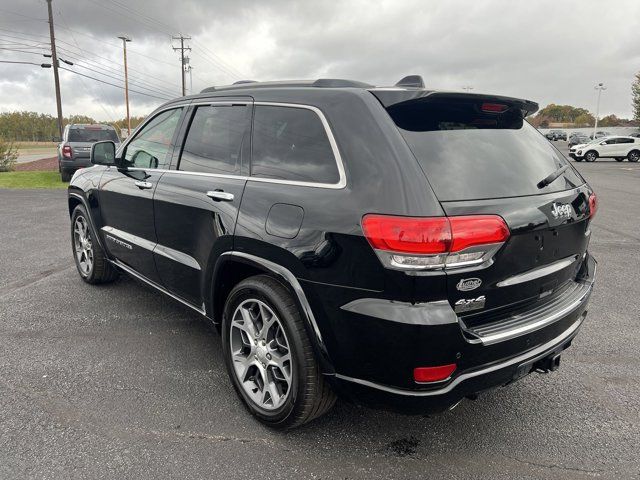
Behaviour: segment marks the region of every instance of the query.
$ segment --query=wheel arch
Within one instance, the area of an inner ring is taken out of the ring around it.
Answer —
[[[231,251],[221,254],[215,266],[209,290],[210,294],[206,302],[206,308],[209,316],[217,326],[221,324],[225,301],[228,295],[237,284],[247,278],[257,275],[267,275],[279,281],[290,293],[296,302],[317,358],[324,373],[333,373],[334,369],[317,323],[305,293],[296,277],[286,268],[263,258],[243,252]]]

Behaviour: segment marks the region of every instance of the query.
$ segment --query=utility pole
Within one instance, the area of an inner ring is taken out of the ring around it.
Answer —
[[[192,94],[193,94],[192,80],[192,71],[193,67],[189,64],[188,68],[189,76],[189,93]],[[188,58],[187,60],[189,60]]]
[[[600,102],[601,94],[604,89],[605,91],[607,87],[602,82],[597,84],[594,88],[594,89],[598,90],[597,108],[595,121],[593,139],[595,140],[598,123],[599,111]]]
[[[53,18],[52,9],[52,0],[46,0],[48,9],[48,18],[50,34],[51,52],[52,62],[54,77],[56,99],[58,132],[60,140],[62,139],[63,127],[63,121],[61,101],[60,86],[58,68],[58,59],[56,49]]]
[[[182,92],[182,96],[186,96],[185,79],[185,66],[188,61],[188,57],[184,56],[185,50],[190,52],[191,48],[189,47],[184,47],[184,40],[189,40],[192,38],[189,36],[185,36],[181,34],[178,36],[173,36],[172,39],[175,40],[180,40],[180,47],[173,47],[174,51],[180,50],[181,54],[181,78]]]
[[[131,39],[125,35],[122,35],[117,38],[122,39],[123,43],[124,68],[125,88],[125,97],[126,109],[127,125],[128,137],[131,133],[130,111],[129,107],[128,84],[127,58],[126,47],[127,42],[131,42]]]

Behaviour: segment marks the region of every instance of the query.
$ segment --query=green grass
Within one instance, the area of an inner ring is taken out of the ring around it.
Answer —
[[[19,171],[15,172],[0,172],[0,188],[25,189],[59,189],[66,188],[69,184],[61,182],[60,175],[57,171]]]

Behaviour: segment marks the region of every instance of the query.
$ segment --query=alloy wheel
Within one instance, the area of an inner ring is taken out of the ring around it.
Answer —
[[[632,162],[638,162],[638,161],[640,158],[640,153],[634,151],[629,154],[629,161]]]
[[[259,407],[266,410],[275,410],[282,406],[289,396],[292,386],[292,361],[290,347],[281,321],[272,309],[265,303],[256,299],[249,299],[242,302],[234,311],[231,322],[229,340],[234,372],[241,387],[249,399]]]
[[[89,276],[92,270],[94,258],[93,249],[88,223],[84,216],[78,215],[75,220],[73,233],[74,241],[74,248],[76,257],[80,272],[84,276]]]

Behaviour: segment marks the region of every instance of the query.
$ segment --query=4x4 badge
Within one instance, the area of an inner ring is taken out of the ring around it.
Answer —
[[[456,286],[457,290],[462,291],[469,291],[473,290],[477,288],[482,284],[482,280],[479,278],[470,278],[466,279],[462,279],[458,282]]]

